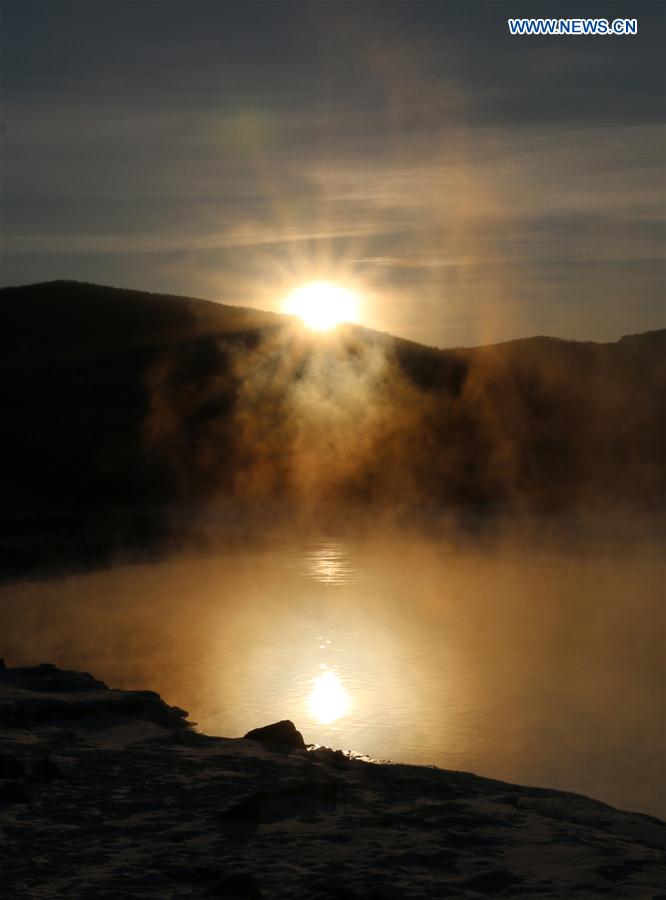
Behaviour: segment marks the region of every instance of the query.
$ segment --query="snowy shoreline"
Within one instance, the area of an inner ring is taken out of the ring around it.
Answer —
[[[88,674],[63,671],[47,664],[29,668],[0,668],[0,851],[3,898],[128,898],[143,897],[316,898],[322,900],[440,897],[609,897],[666,898],[666,823],[642,814],[625,812],[576,794],[509,784],[465,773],[420,766],[377,764],[334,751],[199,734],[188,725],[185,711],[169,706],[153,691],[114,691]]]

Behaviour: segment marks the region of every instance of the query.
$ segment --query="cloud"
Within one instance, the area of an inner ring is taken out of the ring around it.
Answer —
[[[362,280],[371,325],[437,343],[462,343],[547,330],[574,290],[595,337],[611,337],[598,298],[605,293],[612,304],[631,298],[621,332],[636,330],[638,320],[655,324],[659,266],[664,144],[660,125],[660,28],[650,5],[634,4],[642,25],[638,40],[512,40],[498,5],[424,3],[415,4],[240,4],[230,19],[225,4],[199,4],[196,16],[182,3],[165,4],[158,19],[145,4],[77,6],[77,16],[62,4],[47,4],[39,17],[13,3],[5,21],[3,91],[3,281],[13,283],[51,277],[75,277],[272,306],[285,281],[329,273]]]
[[[351,228],[334,231],[302,232],[281,232],[265,230],[251,226],[239,226],[218,234],[205,234],[194,236],[182,233],[168,235],[134,234],[43,234],[10,236],[5,242],[5,251],[16,254],[110,254],[114,255],[135,254],[159,254],[173,252],[203,251],[230,248],[242,248],[327,240],[378,234],[377,228]]]

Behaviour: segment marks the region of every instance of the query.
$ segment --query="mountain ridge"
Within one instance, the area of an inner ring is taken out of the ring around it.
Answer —
[[[243,305],[229,304],[214,300],[189,295],[171,294],[161,291],[150,291],[69,279],[55,279],[47,281],[0,287],[0,298],[37,290],[45,291],[64,288],[88,293],[102,291],[124,297],[141,298],[162,304],[166,301],[176,301],[189,305],[196,304],[201,312],[207,312],[214,317],[218,317],[221,310],[225,313],[243,314],[277,324],[294,318],[285,314]],[[453,352],[507,346],[532,341],[547,341],[599,346],[610,346],[629,340],[648,338],[655,335],[666,336],[666,327],[622,335],[614,341],[583,340],[543,334],[538,334],[485,344],[445,346],[426,344],[385,331],[358,324],[363,331],[386,337],[417,347],[446,352]]]
[[[88,545],[84,555],[107,555],[116,547],[153,546],[193,517],[233,507],[232,519],[279,508],[290,517],[338,507],[412,520],[426,511],[543,515],[586,507],[610,513],[623,508],[655,512],[665,500],[663,402],[666,389],[666,330],[629,335],[613,343],[579,342],[541,336],[474,348],[438,349],[351,324],[325,335],[308,333],[289,317],[207,301],[62,281],[1,289],[0,380],[4,390],[1,436],[6,454],[0,534],[0,558],[13,573],[33,566],[35,554],[57,561]]]

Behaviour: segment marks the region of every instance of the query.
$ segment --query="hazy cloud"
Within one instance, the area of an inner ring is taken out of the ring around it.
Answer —
[[[637,15],[640,35],[631,39],[515,39],[506,32],[506,16],[551,14],[549,3],[373,3],[143,3],[5,3],[2,64],[4,133],[2,183],[3,283],[16,283],[54,277],[75,277],[277,308],[285,283],[323,272],[354,281],[364,294],[368,324],[438,343],[469,343],[499,326],[502,337],[550,330],[574,287],[584,328],[572,320],[573,336],[606,338],[662,323],[663,279],[659,226],[663,213],[662,51],[663,23],[653,3],[607,3],[603,15]],[[558,15],[587,15],[593,5],[559,3]],[[493,303],[503,310],[503,322],[490,324]],[[624,301],[627,315],[607,317]]]

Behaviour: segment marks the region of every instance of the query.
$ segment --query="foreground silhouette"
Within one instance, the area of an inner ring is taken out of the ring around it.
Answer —
[[[44,666],[0,669],[0,810],[3,893],[9,897],[144,897],[339,898],[503,897],[660,897],[666,873],[662,851],[666,843],[666,824],[649,816],[621,811],[579,795],[503,783],[462,772],[380,763],[321,748],[299,749],[292,723],[277,723],[278,743],[275,728],[246,739],[210,738],[193,730],[185,720],[186,712],[167,705],[154,691],[113,691],[89,675]]]

